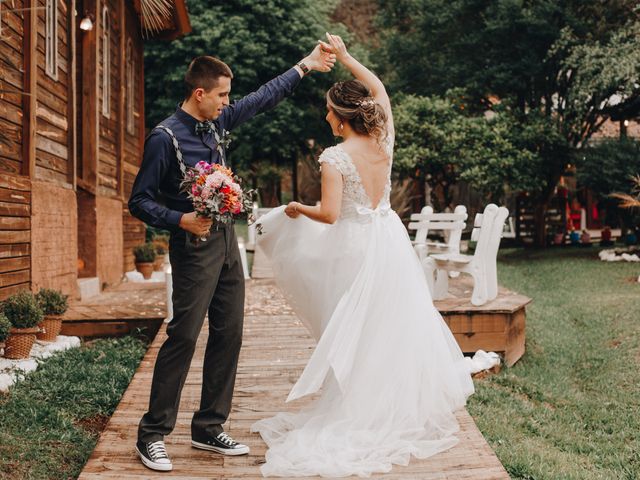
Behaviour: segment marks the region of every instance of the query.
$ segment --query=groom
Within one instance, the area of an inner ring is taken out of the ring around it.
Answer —
[[[143,464],[154,470],[169,471],[173,468],[163,440],[175,427],[181,393],[206,313],[209,319],[209,335],[204,358],[202,391],[199,409],[192,418],[191,431],[193,447],[229,455],[241,455],[249,452],[249,448],[235,441],[223,431],[223,424],[229,415],[242,336],[244,299],[244,277],[233,225],[217,224],[213,229],[211,220],[196,216],[191,203],[179,187],[182,179],[180,162],[192,167],[201,159],[210,163],[225,163],[225,135],[254,116],[274,107],[293,91],[303,77],[312,70],[329,71],[334,65],[335,55],[323,52],[318,45],[309,55],[290,69],[240,100],[229,105],[232,75],[230,68],[219,59],[209,56],[196,57],[190,64],[185,75],[186,97],[175,113],[160,123],[147,138],[141,167],[136,178],[128,205],[132,215],[152,226],[171,230],[170,259],[172,271],[174,316],[167,328],[167,337],[157,356],[151,388],[149,408],[140,421],[136,450]],[[204,242],[196,239],[208,234],[209,238]]]

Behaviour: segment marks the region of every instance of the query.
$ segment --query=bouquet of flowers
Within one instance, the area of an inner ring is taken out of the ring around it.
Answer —
[[[204,161],[199,161],[194,168],[188,168],[180,187],[187,193],[189,198],[193,203],[195,212],[199,216],[210,218],[221,223],[229,223],[234,219],[247,215],[252,211],[253,201],[255,190],[243,190],[241,186],[241,179],[233,174],[229,168],[219,164],[210,164]]]

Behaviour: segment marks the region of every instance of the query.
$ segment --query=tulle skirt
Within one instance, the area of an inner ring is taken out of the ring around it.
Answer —
[[[324,225],[302,217],[289,219],[280,206],[261,219],[260,245],[270,259],[277,283],[318,344],[302,375],[289,394],[288,401],[322,390],[318,399],[300,413],[283,413],[254,423],[252,431],[259,432],[269,448],[261,470],[264,476],[368,476],[375,472],[388,472],[394,464],[407,465],[411,456],[425,458],[456,445],[458,427],[454,411],[464,406],[468,396],[473,393],[473,384],[461,352],[452,334],[433,305],[423,273],[403,224],[393,211],[375,211],[340,220],[333,225]]]

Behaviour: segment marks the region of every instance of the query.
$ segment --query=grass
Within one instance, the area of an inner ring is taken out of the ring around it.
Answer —
[[[597,257],[597,249],[558,248],[543,250],[505,250],[499,257],[499,280],[502,285],[533,298],[533,302],[527,309],[526,354],[515,366],[498,374],[476,382],[476,394],[470,398],[469,409],[480,429],[513,479],[611,480],[640,478],[640,284],[635,281],[640,273],[640,264],[600,262]]]
[[[76,478],[92,452],[102,429],[115,409],[123,393],[127,387],[146,349],[145,343],[130,336],[119,339],[99,340],[59,354],[44,361],[37,371],[29,374],[6,394],[0,396],[0,479],[16,479]]]

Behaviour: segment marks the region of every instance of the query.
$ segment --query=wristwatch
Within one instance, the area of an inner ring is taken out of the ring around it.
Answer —
[[[310,69],[301,61],[299,61],[296,65],[302,70],[304,75],[307,75],[310,71]]]

